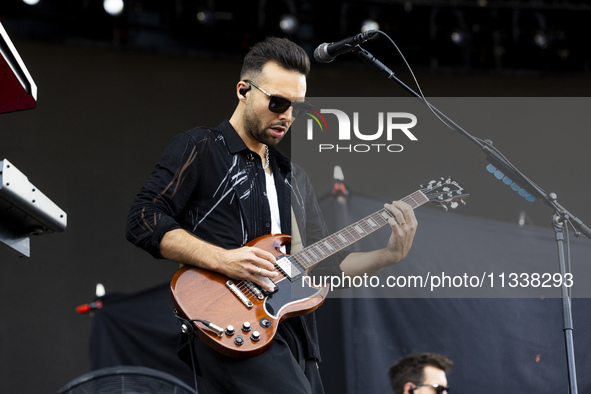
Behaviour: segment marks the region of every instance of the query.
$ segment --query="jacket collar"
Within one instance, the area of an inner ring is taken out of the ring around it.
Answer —
[[[247,147],[245,143],[227,119],[226,118],[218,127],[225,139],[229,152],[235,154],[242,151],[246,151],[250,152],[249,148]],[[282,171],[289,172],[290,168],[290,159],[282,153],[274,146],[270,146],[269,148],[272,157],[276,160],[279,167]]]
[[[226,118],[218,127],[221,132],[225,140],[230,153],[234,154],[245,150],[249,151],[249,149],[233,127]]]

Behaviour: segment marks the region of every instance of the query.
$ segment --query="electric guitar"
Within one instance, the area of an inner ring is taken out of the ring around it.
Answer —
[[[328,286],[315,287],[307,275],[310,269],[326,258],[386,225],[393,215],[384,208],[311,245],[292,255],[284,255],[279,248],[289,243],[290,235],[268,235],[257,238],[247,244],[271,252],[276,258],[275,267],[279,274],[273,280],[265,278],[269,284],[274,284],[275,291],[270,292],[248,281],[231,279],[219,273],[191,266],[185,266],[176,272],[171,281],[171,296],[177,315],[185,320],[183,331],[195,332],[203,341],[217,351],[230,357],[245,358],[255,356],[263,352],[270,346],[280,322],[290,317],[312,312],[323,303],[328,292]],[[441,181],[433,181],[401,200],[415,208],[429,202],[454,208],[469,195],[455,180],[441,178]]]

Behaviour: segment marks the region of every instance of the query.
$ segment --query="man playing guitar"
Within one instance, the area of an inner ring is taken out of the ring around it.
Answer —
[[[309,58],[303,49],[287,39],[269,38],[251,48],[245,58],[239,81],[236,86],[237,106],[232,116],[217,127],[198,127],[175,137],[138,195],[129,214],[126,236],[129,241],[151,253],[154,257],[168,259],[222,275],[233,280],[248,281],[269,295],[275,291],[273,280],[279,277],[275,256],[267,250],[246,244],[257,237],[279,233],[296,235],[305,247],[328,235],[309,181],[305,173],[274,147],[286,134],[306,93],[306,78],[310,67]],[[199,392],[216,393],[323,393],[317,363],[320,357],[313,313],[286,319],[281,322],[269,347],[256,356],[243,359],[224,355],[197,338],[193,344],[197,361],[196,370],[203,378],[205,385]],[[385,248],[365,253],[338,253],[314,267],[313,272],[325,275],[371,275],[386,267],[399,262],[409,253],[417,227],[417,223],[412,207],[402,200],[385,205],[392,234]],[[178,352],[190,365],[189,348],[185,346]]]

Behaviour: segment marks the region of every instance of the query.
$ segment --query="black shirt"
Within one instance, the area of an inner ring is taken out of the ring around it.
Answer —
[[[144,249],[157,258],[162,258],[159,249],[160,241],[166,232],[181,228],[208,242],[227,249],[239,248],[256,237],[271,233],[271,215],[266,192],[266,180],[260,157],[249,149],[227,120],[215,128],[198,127],[177,136],[171,141],[150,177],[144,184],[129,213],[126,236],[129,241]],[[270,147],[270,162],[277,192],[282,233],[291,234],[291,206],[294,211],[303,245],[307,246],[325,237],[328,233],[309,180],[305,173],[274,147]],[[319,359],[315,322],[313,314],[300,316],[309,356]],[[339,264],[342,259],[343,255],[338,258],[327,259],[314,268],[315,275],[341,275]]]

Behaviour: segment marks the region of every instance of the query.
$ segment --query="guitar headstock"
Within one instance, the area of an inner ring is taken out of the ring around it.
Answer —
[[[427,186],[421,185],[421,191],[427,198],[431,202],[441,206],[447,210],[448,204],[453,210],[459,205],[458,201],[464,205],[465,205],[464,199],[468,197],[469,195],[461,185],[456,181],[449,177],[447,179],[442,178],[438,181],[433,180],[428,183]]]

